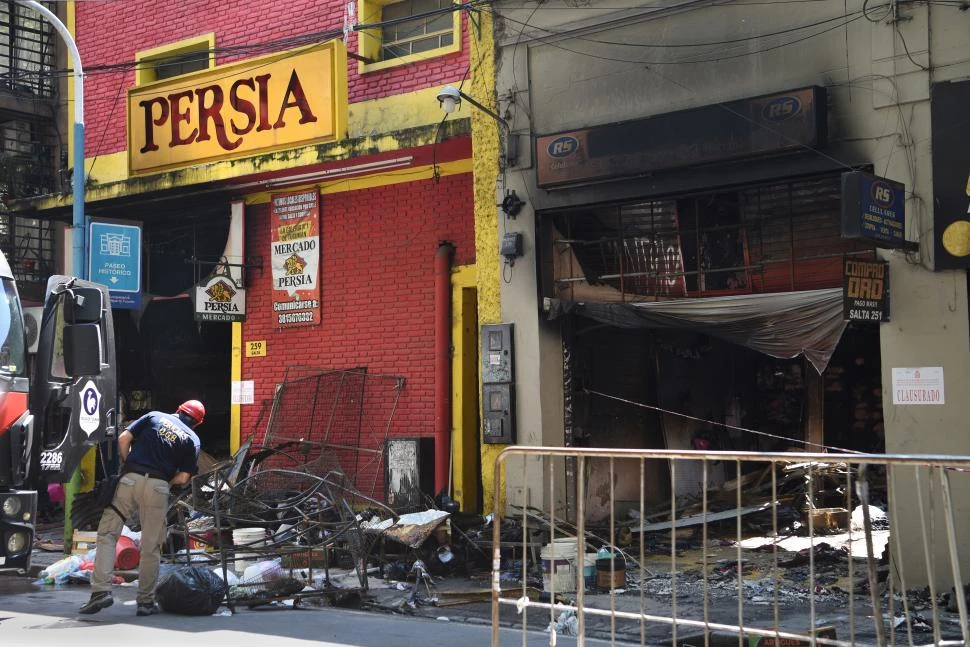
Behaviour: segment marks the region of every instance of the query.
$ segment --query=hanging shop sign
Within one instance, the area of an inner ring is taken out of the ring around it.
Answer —
[[[195,321],[214,322],[242,322],[246,320],[246,289],[237,286],[234,280],[230,276],[217,275],[202,281],[196,286],[194,295],[195,311]]]
[[[932,405],[945,405],[945,387],[943,367],[899,368],[893,367],[892,372],[892,390],[893,404],[899,406]]]
[[[128,93],[128,137],[129,171],[134,174],[157,171],[214,160],[238,157],[336,139],[345,132],[347,104],[347,70],[345,46],[339,41],[332,41],[313,48],[277,53],[130,89]]]
[[[98,221],[90,223],[89,236],[88,275],[92,281],[108,287],[112,307],[122,309],[140,309],[141,303],[141,223],[104,222]]]
[[[908,248],[912,245],[905,240],[905,186],[897,182],[860,171],[843,173],[841,181],[842,232],[843,238],[856,238],[871,241],[880,247],[891,248]]]
[[[824,146],[826,139],[826,100],[824,87],[810,87],[759,97],[717,104],[630,121],[537,137],[536,152],[538,186],[544,188],[637,175],[699,164],[799,151]]]
[[[970,156],[967,151],[966,126],[967,106],[970,106],[970,81],[935,83],[931,90],[932,148],[933,187],[934,270],[970,268]]]
[[[843,291],[844,317],[846,321],[877,322],[890,321],[889,270],[887,262],[864,261],[845,259],[843,265]]]
[[[308,191],[271,195],[271,255],[273,290],[273,314],[276,324],[281,327],[292,327],[319,324],[321,320],[319,275],[321,256],[320,252],[319,191],[313,188]]]

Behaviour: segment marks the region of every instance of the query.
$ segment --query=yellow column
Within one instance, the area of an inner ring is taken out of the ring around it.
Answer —
[[[471,110],[474,175],[476,264],[478,275],[478,304],[479,324],[501,323],[499,246],[498,239],[498,214],[495,191],[498,178],[500,150],[499,125],[492,117],[479,110]],[[475,62],[469,93],[478,101],[491,109],[495,109],[495,68],[493,22],[491,12],[476,12],[465,18],[477,22],[468,30],[470,45],[470,59]],[[492,509],[495,480],[494,467],[495,459],[504,445],[489,445],[481,444],[481,465],[484,506],[486,513]],[[504,479],[497,484],[504,493]]]
[[[242,368],[242,323],[233,321],[231,333],[231,382],[237,382],[241,380]],[[230,426],[229,435],[230,453],[234,454],[240,447],[241,416],[241,406],[233,402],[230,406]]]

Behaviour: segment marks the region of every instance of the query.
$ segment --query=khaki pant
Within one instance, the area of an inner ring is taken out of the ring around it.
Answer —
[[[116,544],[124,523],[137,508],[141,525],[141,554],[139,568],[139,584],[137,598],[139,604],[153,604],[158,579],[161,547],[166,537],[166,514],[170,490],[168,482],[160,479],[149,478],[141,474],[128,473],[121,476],[113,500],[113,506],[123,514],[123,518],[111,507],[106,508],[99,523],[95,566],[91,580],[93,592],[110,591],[115,559]]]

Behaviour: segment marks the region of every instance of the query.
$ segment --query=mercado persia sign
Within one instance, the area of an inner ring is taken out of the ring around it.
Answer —
[[[196,286],[194,297],[196,321],[217,322],[244,322],[246,318],[246,293],[245,289],[238,287],[233,279],[227,276],[215,276],[204,280]]]
[[[289,327],[320,324],[320,259],[319,191],[315,189],[305,191],[282,194],[272,194],[271,199],[271,258],[273,289],[273,314],[276,324],[281,327]]]
[[[129,171],[133,174],[158,171],[220,159],[240,157],[312,143],[338,139],[345,130],[347,105],[346,50],[341,42],[333,41],[307,49],[295,50],[243,61],[130,89],[128,93],[128,137]]]

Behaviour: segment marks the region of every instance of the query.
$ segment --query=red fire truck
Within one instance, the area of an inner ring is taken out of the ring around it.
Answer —
[[[0,439],[0,570],[28,571],[37,520],[38,487],[69,480],[87,450],[114,435],[117,422],[114,338],[109,293],[104,286],[60,274],[49,278],[32,376],[28,375],[26,335],[20,299],[9,264],[0,253]]]

